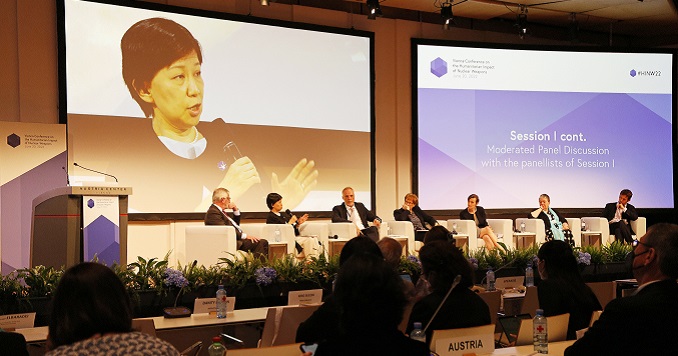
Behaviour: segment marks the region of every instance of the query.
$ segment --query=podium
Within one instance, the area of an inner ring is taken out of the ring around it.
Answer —
[[[109,265],[115,262],[126,266],[127,244],[127,219],[128,196],[132,194],[132,187],[106,186],[69,186],[51,190],[33,199],[30,250],[30,266],[42,265],[56,267],[65,266],[66,268],[77,263],[91,260],[95,255],[101,263]]]

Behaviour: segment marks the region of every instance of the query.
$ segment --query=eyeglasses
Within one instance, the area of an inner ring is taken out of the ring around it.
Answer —
[[[654,247],[650,245],[642,242],[639,240],[633,240],[631,244],[631,246],[635,249],[639,244],[642,245],[643,245],[649,248],[650,248]]]

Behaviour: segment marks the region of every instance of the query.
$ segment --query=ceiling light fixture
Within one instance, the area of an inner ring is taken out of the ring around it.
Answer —
[[[440,12],[441,16],[443,19],[443,29],[448,30],[455,25],[453,13],[452,8],[452,4],[450,1],[446,1],[441,4],[441,8]]]
[[[380,5],[379,0],[366,0],[366,4],[368,9],[368,13],[367,18],[371,20],[377,19],[375,18],[377,17],[381,17],[383,14]]]
[[[528,34],[527,21],[527,13],[528,11],[526,6],[524,5],[520,5],[520,12],[517,16],[517,18],[516,22],[514,26],[518,28],[518,33],[520,38],[523,39]]]

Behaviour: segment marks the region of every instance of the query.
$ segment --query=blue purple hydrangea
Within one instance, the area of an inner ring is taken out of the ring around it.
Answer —
[[[256,285],[266,286],[273,283],[277,276],[277,272],[273,268],[269,267],[262,267],[255,270]]]
[[[479,268],[478,264],[478,260],[475,258],[470,256],[469,261],[475,271],[476,270]]]
[[[421,262],[420,261],[416,256],[412,255],[408,255],[407,258],[408,261],[414,263],[415,263],[421,266]]]
[[[189,282],[183,275],[182,271],[171,268],[167,268],[164,273],[165,277],[164,282],[167,286],[173,287],[177,287],[182,288],[187,286]]]
[[[577,262],[578,264],[589,265],[591,264],[591,257],[590,253],[578,251],[577,254]]]

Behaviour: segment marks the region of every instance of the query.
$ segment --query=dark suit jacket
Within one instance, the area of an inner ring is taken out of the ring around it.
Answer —
[[[483,228],[489,225],[486,219],[486,213],[483,207],[479,206],[477,206],[476,214],[475,214],[478,219],[478,228]],[[460,212],[459,216],[461,220],[474,220],[473,215],[468,211],[468,207],[464,209]]]
[[[600,317],[583,337],[565,350],[565,356],[608,355],[678,355],[678,344],[675,339],[678,334],[678,285],[675,280],[664,280],[646,286],[635,295],[630,297],[614,299],[608,303]]]
[[[436,225],[437,221],[432,217],[426,213],[416,204],[412,209],[412,211],[421,221],[425,228],[425,223],[428,223],[432,227]],[[409,215],[409,211],[402,208],[394,210],[393,214],[396,221],[410,221]]]
[[[231,222],[225,217],[220,208],[213,204],[209,208],[205,216],[205,220],[204,221],[205,225],[220,225],[233,226]],[[229,215],[235,222],[236,224],[240,224],[240,215]],[[241,240],[242,236],[242,232],[237,228],[235,228],[236,234],[238,240]]]
[[[271,211],[270,211],[267,216],[266,224],[288,224],[289,220],[291,219],[292,215],[287,213],[286,211],[281,211],[279,215],[276,214]],[[294,227],[295,235],[299,237],[300,233],[298,229],[298,225],[295,223],[296,224],[292,225]]]
[[[372,222],[376,219],[382,220],[370,211],[361,203],[355,201],[354,205],[358,213],[365,228],[369,227],[368,222]],[[334,207],[332,213],[332,222],[352,222],[348,217],[348,213],[345,205],[343,203]]]
[[[551,225],[550,220],[547,214],[542,211],[541,211],[539,215],[536,217],[543,220],[545,225],[545,229],[551,229]],[[562,223],[566,223],[567,221],[559,212],[554,209],[551,208],[556,215],[560,221]],[[531,213],[528,213],[528,218],[534,218]]]
[[[429,341],[433,330],[440,330],[480,326],[491,324],[491,320],[489,308],[482,298],[468,288],[459,287],[454,289],[427,330],[427,341]],[[440,303],[441,303],[447,291],[441,292],[435,291],[414,304],[407,326],[407,333],[411,332],[414,322],[421,322],[424,327],[427,324]]]
[[[622,213],[622,220],[633,221],[638,220],[638,214],[634,206],[628,203],[626,206],[627,210]],[[607,203],[603,211],[603,217],[609,221],[613,219],[615,215],[617,202]],[[636,234],[635,233],[631,228],[632,234]],[[613,234],[615,232],[611,231],[609,232]]]
[[[544,310],[544,315],[547,317],[566,313],[570,313],[567,335],[568,340],[576,340],[576,331],[588,327],[593,311],[602,309],[598,299],[590,288],[583,283],[579,288],[583,288],[576,294],[574,287],[566,282],[561,283],[549,279],[542,280],[538,287],[539,307]]]

